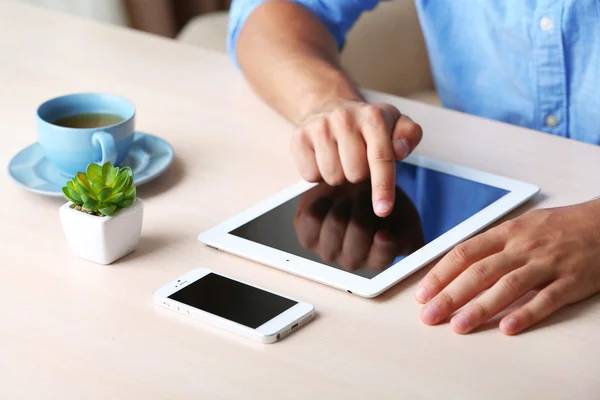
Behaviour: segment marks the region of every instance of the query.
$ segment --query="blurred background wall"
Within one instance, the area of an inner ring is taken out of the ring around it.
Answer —
[[[395,0],[383,2],[372,12],[365,14],[349,33],[348,42],[342,54],[342,65],[359,86],[378,90],[433,104],[440,104],[431,76],[428,57],[417,14],[413,0]],[[12,0],[31,4],[96,20],[101,22],[124,26],[176,39],[184,43],[225,53],[226,48],[228,12],[231,0]]]
[[[232,0],[15,0],[17,1],[96,20],[102,22],[131,27],[148,32],[174,38],[189,20],[196,16],[216,11],[227,10]]]

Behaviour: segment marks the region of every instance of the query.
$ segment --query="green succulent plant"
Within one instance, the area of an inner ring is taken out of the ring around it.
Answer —
[[[91,162],[87,168],[86,172],[78,172],[73,179],[67,182],[65,187],[61,188],[66,199],[73,203],[72,207],[90,214],[101,216],[110,216],[120,209],[126,208],[131,206],[135,200],[136,196],[136,188],[133,183],[133,172],[131,168],[127,167],[118,168],[110,163],[106,163],[102,166]]]

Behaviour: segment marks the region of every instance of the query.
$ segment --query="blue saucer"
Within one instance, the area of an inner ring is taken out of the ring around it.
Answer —
[[[9,163],[8,172],[12,179],[19,185],[29,191],[48,196],[63,197],[62,188],[70,178],[62,173],[46,158],[40,145],[35,143],[20,151]],[[157,177],[169,167],[174,157],[173,148],[164,140],[152,135],[136,131],[134,135],[134,141],[129,153],[121,166],[130,166],[134,174],[134,184],[140,185]]]

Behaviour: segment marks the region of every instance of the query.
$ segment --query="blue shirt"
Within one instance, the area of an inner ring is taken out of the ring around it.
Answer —
[[[430,59],[436,88],[444,106],[459,111],[518,125],[577,140],[600,145],[600,0],[415,0]],[[362,13],[376,7],[380,0],[292,0],[311,10],[325,25],[342,48],[347,33]],[[241,28],[254,9],[267,0],[234,0],[231,7],[228,45],[229,54],[235,62],[235,47]]]

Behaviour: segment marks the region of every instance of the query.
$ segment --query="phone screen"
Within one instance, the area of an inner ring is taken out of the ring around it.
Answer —
[[[213,273],[209,274],[169,296],[169,298],[176,301],[243,325],[255,329],[297,304],[297,302]]]

